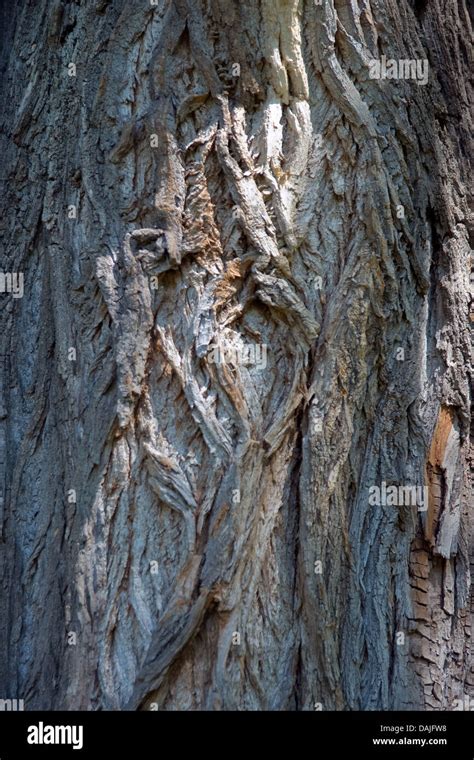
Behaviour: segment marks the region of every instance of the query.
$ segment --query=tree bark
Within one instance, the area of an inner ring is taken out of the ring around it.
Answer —
[[[466,0],[192,0],[53,2],[27,0],[2,4],[1,272],[24,274],[24,295],[0,292],[1,402],[0,416],[1,536],[0,697],[23,698],[28,709],[293,710],[451,709],[473,691],[469,562],[472,557],[470,441],[469,181],[472,30]],[[370,62],[429,61],[429,80],[371,78]],[[383,496],[396,487],[395,505]]]

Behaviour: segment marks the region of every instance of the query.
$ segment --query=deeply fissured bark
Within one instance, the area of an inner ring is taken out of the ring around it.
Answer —
[[[448,709],[471,690],[469,471],[469,251],[468,182],[471,25],[464,0],[410,4],[407,0],[246,0],[195,0],[56,2],[26,0],[3,5],[1,173],[2,272],[24,272],[24,298],[0,293],[1,355],[0,468],[4,484],[1,520],[0,696],[25,699],[27,709]],[[428,61],[429,81],[370,78],[370,60]],[[429,506],[369,504],[369,489],[382,484],[429,489]]]

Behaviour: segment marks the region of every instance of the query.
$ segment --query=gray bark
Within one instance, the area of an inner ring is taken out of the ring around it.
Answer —
[[[449,709],[473,691],[470,584],[472,485],[470,478],[469,179],[472,30],[465,0],[322,0],[194,0],[53,2],[25,0],[2,5],[1,272],[24,273],[24,297],[0,293],[1,407],[0,414],[1,534],[0,697],[23,698],[28,709],[293,710]],[[429,81],[370,78],[370,59],[429,60]],[[370,493],[384,486],[428,488],[427,504],[371,504]],[[264,352],[245,357],[244,346]]]

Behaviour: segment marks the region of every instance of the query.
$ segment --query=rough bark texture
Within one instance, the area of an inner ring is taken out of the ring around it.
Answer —
[[[1,523],[0,697],[24,698],[27,709],[294,710],[449,709],[472,690],[469,508],[472,504],[470,473],[469,194],[471,22],[465,0],[157,0],[11,1],[2,3],[2,104],[0,148],[2,272],[24,272],[24,298],[0,293],[1,403],[0,415]],[[429,82],[370,79],[368,62],[381,57],[430,61]],[[372,505],[369,489],[380,484],[427,487],[430,507]],[[240,361],[244,345],[266,346],[266,362]]]

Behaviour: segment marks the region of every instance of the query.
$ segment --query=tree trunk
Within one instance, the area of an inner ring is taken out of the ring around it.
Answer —
[[[25,1],[2,3],[2,235],[0,469],[2,474],[1,531],[0,697],[23,698],[27,709],[294,710],[452,709],[472,692],[470,575],[470,465],[469,200],[471,22],[465,0],[247,0]]]

